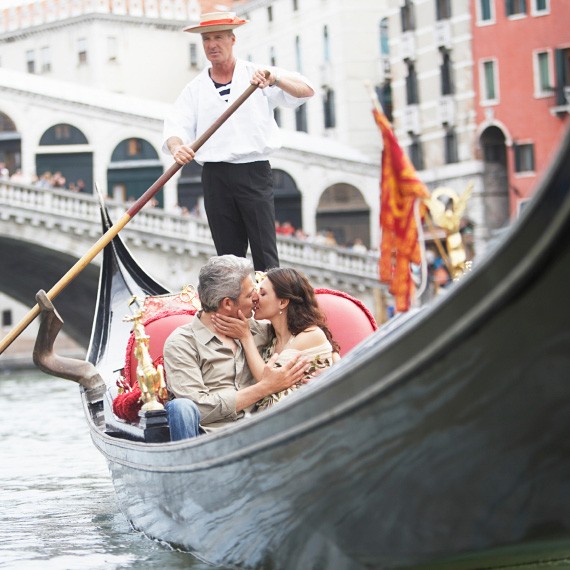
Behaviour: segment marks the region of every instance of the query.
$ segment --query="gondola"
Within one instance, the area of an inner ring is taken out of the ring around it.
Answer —
[[[570,137],[569,133],[530,205],[484,259],[446,294],[427,307],[397,316],[361,341],[336,366],[267,412],[252,416],[219,433],[179,442],[146,442],[141,426],[121,422],[113,415],[111,401],[118,370],[123,367],[131,324],[123,320],[131,295],[163,295],[169,293],[140,268],[117,236],[105,249],[101,272],[98,303],[87,361],[73,373],[67,360],[50,369],[72,379],[98,376],[106,383],[84,382],[80,390],[93,443],[107,460],[120,507],[134,528],[217,566],[247,568],[327,569],[394,568],[496,568],[509,561],[550,560],[570,556],[570,202]],[[44,314],[54,310],[46,303]]]

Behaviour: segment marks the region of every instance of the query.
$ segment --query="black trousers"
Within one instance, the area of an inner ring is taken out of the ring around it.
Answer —
[[[218,255],[231,254],[245,258],[249,242],[255,270],[264,271],[270,268],[279,266],[275,227],[275,214],[272,171],[268,160],[239,164],[221,162],[204,163],[202,171],[202,182],[204,193],[204,205],[215,246]]]

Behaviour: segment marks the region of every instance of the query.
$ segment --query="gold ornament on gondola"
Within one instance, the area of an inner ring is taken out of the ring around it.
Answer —
[[[466,208],[467,203],[473,191],[473,183],[470,183],[460,197],[454,190],[444,187],[437,188],[431,193],[430,197],[423,200],[424,204],[428,207],[430,216],[434,224],[443,229],[446,233],[447,254],[453,279],[457,279],[470,268],[467,263],[465,250],[460,232],[460,224]],[[442,198],[447,198],[447,203],[442,200]]]
[[[134,344],[134,352],[137,362],[137,366],[136,375],[138,384],[141,391],[141,398],[143,405],[140,411],[150,411],[163,410],[164,406],[158,399],[167,400],[167,390],[164,375],[163,365],[159,365],[155,367],[149,351],[149,347],[150,337],[146,334],[142,319],[144,312],[143,310],[139,310],[131,316],[124,317],[124,321],[133,322]],[[134,296],[130,304],[138,300]]]

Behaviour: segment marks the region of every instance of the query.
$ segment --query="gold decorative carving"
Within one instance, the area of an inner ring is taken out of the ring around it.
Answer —
[[[124,321],[133,322],[134,344],[134,354],[137,360],[137,368],[136,372],[137,380],[141,393],[141,399],[143,402],[142,411],[150,411],[163,410],[164,406],[158,399],[167,400],[167,390],[164,375],[163,365],[154,366],[149,350],[150,337],[146,334],[142,319],[144,314],[144,310],[139,310],[131,316],[124,317]],[[132,298],[131,304],[137,299]]]
[[[444,187],[436,188],[429,198],[424,199],[424,202],[428,208],[433,223],[443,229],[446,233],[447,254],[452,278],[456,279],[462,275],[468,270],[466,263],[466,254],[462,238],[459,231],[461,220],[465,211],[467,203],[473,191],[473,183],[470,183],[460,197],[454,190]]]

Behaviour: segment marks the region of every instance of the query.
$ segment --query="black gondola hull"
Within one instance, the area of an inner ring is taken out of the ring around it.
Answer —
[[[468,568],[469,560],[502,547],[517,547],[520,551],[539,542],[570,538],[570,299],[567,291],[570,278],[570,141],[567,136],[563,151],[545,180],[537,199],[492,255],[434,306],[400,319],[373,334],[324,375],[271,410],[242,421],[222,433],[177,443],[149,444],[114,437],[90,420],[92,439],[107,459],[121,508],[134,527],[216,564],[263,568],[397,568],[460,557]],[[114,290],[114,319],[102,319],[106,338],[114,337],[120,303],[132,287],[116,284],[124,269],[102,277],[101,291]],[[99,343],[94,362],[109,371],[115,358],[106,343]],[[106,252],[116,267],[123,268],[121,244]],[[152,293],[154,286],[141,279],[137,286]]]

